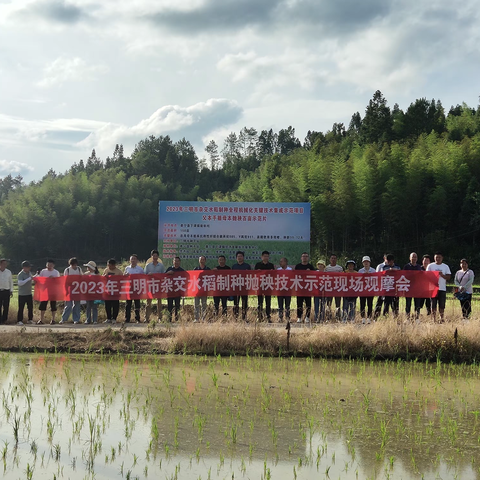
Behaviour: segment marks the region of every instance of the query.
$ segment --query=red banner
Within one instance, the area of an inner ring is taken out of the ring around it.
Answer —
[[[76,276],[72,275],[55,278],[35,277],[35,286],[34,299],[38,301],[55,300],[117,300],[182,297],[253,295],[298,296],[342,297],[395,296],[425,298],[430,298],[436,295],[438,288],[438,272],[408,271],[394,271],[371,274],[323,273],[325,272],[284,270],[264,271],[260,270],[252,271],[188,271],[171,275],[165,274],[119,276]]]

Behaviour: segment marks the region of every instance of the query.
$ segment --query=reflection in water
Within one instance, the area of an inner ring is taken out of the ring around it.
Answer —
[[[152,478],[182,479],[245,478],[303,479],[318,478],[344,479],[371,478],[479,478],[480,417],[478,367],[426,365],[411,363],[332,361],[293,359],[103,356],[10,355],[0,356],[2,403],[0,422],[0,450],[5,478],[67,478],[71,479]]]

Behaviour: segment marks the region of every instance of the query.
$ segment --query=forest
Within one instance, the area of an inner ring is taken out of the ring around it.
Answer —
[[[130,157],[124,156],[123,145],[116,145],[112,155],[101,161],[93,150],[89,158],[74,164],[65,172],[49,171],[41,180],[25,184],[21,176],[0,178],[0,254],[16,265],[27,258],[40,267],[49,256],[62,261],[72,256],[104,262],[110,257],[125,258],[135,251],[143,259],[157,243],[158,201],[163,200],[260,201],[267,202],[311,202],[311,255],[323,259],[331,252],[358,260],[363,255],[369,255],[379,262],[384,252],[394,253],[402,264],[407,262],[411,250],[421,254],[443,250],[446,262],[456,267],[459,258],[467,256],[473,265],[480,263],[480,253],[476,243],[480,228],[480,107],[473,108],[463,103],[446,112],[440,100],[416,99],[404,112],[396,103],[391,109],[381,91],[376,91],[363,113],[354,113],[349,124],[335,123],[328,132],[310,130],[302,143],[291,126],[277,132],[247,128],[229,134],[221,147],[211,140],[200,158],[187,138],[174,142],[169,136],[152,136],[139,140]]]

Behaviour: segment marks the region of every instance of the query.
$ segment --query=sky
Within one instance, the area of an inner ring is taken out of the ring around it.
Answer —
[[[93,148],[102,160],[113,153],[116,143],[122,143],[128,156],[138,141],[151,135],[170,135],[174,142],[184,137],[194,145],[199,159],[205,156],[204,148],[212,138],[221,146],[226,135],[247,126],[260,130],[293,127],[302,142],[308,130],[328,132],[336,121],[347,125],[356,110],[362,115],[375,90],[381,90],[391,108],[396,103],[405,110],[416,98],[440,99],[446,109],[463,102],[476,108],[480,92],[480,11],[477,0],[437,0],[433,2],[413,0],[117,0],[88,1],[38,0],[0,0],[0,177],[21,174],[26,181],[39,180],[50,168],[63,173],[75,162],[88,158]]]

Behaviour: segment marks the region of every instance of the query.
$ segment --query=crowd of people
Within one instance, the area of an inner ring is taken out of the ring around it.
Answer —
[[[278,267],[271,263],[269,251],[263,251],[259,262],[254,265],[253,270],[305,270],[325,272],[338,272],[368,274],[390,270],[404,270],[435,271],[439,272],[438,293],[432,298],[406,298],[405,313],[408,319],[412,317],[418,320],[423,307],[436,320],[438,311],[440,321],[444,321],[447,282],[452,278],[449,266],[444,263],[441,251],[434,254],[433,263],[430,255],[423,255],[420,264],[417,253],[410,253],[409,263],[400,268],[392,254],[385,254],[383,263],[374,268],[368,255],[362,258],[362,267],[358,270],[355,260],[347,260],[345,268],[337,263],[337,255],[331,254],[328,263],[320,259],[315,266],[310,262],[309,254],[305,252],[301,254],[301,261],[292,268],[286,258],[281,258]],[[357,297],[313,297],[314,314],[311,319],[312,297],[297,296],[296,323],[324,322],[334,319],[345,322],[354,321],[356,315]],[[55,267],[55,260],[47,260],[46,267],[33,274],[30,262],[24,261],[17,276],[18,290],[18,304],[17,325],[24,325],[24,311],[27,306],[27,323],[33,323],[33,305],[32,286],[36,277],[59,277],[60,273]],[[116,323],[120,309],[120,300],[95,300],[77,301],[65,301],[59,324],[66,324],[71,316],[74,324],[80,324],[82,303],[86,304],[86,324],[96,324],[98,320],[98,306],[104,303],[106,315],[105,323]],[[130,256],[129,263],[122,272],[115,259],[108,260],[107,266],[102,273],[104,276],[117,275],[155,274],[160,273],[172,274],[185,271],[181,266],[181,257],[174,257],[172,265],[166,268],[160,259],[158,250],[152,250],[150,260],[143,269],[136,254]],[[378,297],[374,308],[374,298],[370,296],[359,296],[360,316],[363,323],[369,323],[382,315],[388,315],[390,311],[396,316],[399,312],[399,298],[395,296]],[[454,276],[455,296],[460,302],[463,317],[468,318],[471,314],[474,273],[469,267],[467,259],[461,259],[459,269]],[[5,259],[0,259],[0,323],[7,323],[10,301],[14,290],[13,277]],[[233,314],[238,318],[241,311],[243,321],[247,321],[249,296],[244,295],[213,296],[214,311],[216,316],[227,316],[228,301],[233,299]],[[245,253],[239,250],[236,254],[236,263],[229,267],[225,255],[218,255],[216,267],[208,268],[206,256],[200,256],[195,270],[252,270],[252,266],[245,262]],[[141,303],[139,299],[126,300],[125,311],[125,323],[131,322],[133,305],[135,323],[149,322],[152,314],[152,300],[147,298],[144,317],[141,319]],[[101,275],[94,260],[84,264],[84,271],[76,258],[70,258],[68,267],[64,271],[64,275]],[[257,295],[257,319],[272,322],[271,295]],[[291,296],[278,296],[278,318],[280,322],[291,320]],[[207,296],[194,297],[194,322],[204,321],[207,313]],[[36,324],[43,324],[49,302],[51,313],[51,324],[56,324],[57,301],[41,301],[39,306],[40,318]],[[181,297],[167,298],[167,309],[170,319],[177,319],[181,308]],[[158,298],[157,313],[160,319],[162,313],[162,302]]]

